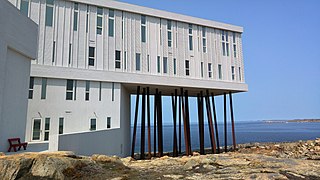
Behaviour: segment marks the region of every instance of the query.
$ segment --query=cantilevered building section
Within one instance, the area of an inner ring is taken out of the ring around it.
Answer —
[[[209,97],[247,91],[244,76],[244,68],[241,36],[243,31],[242,27],[158,10],[115,1],[93,0],[10,0],[23,13],[39,25],[39,40],[38,57],[31,66],[31,77],[29,91],[29,102],[26,132],[26,140],[52,150],[72,150],[82,154],[102,153],[123,156],[129,155],[135,140],[130,139],[130,94],[142,93],[142,114],[142,126],[145,118],[150,122],[150,109],[156,112],[156,116],[151,118],[151,125],[157,125],[155,141],[157,151],[161,154],[161,125],[161,96],[173,95],[173,106],[176,110],[175,119],[181,114],[184,121],[183,125],[188,125],[188,96],[198,96],[200,128],[204,118],[203,105],[211,107]],[[155,104],[149,105],[147,94],[156,95]],[[186,132],[185,142],[188,147],[189,134]],[[203,98],[208,95],[207,101]]]

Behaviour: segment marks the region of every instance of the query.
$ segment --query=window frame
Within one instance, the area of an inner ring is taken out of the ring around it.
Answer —
[[[90,118],[90,129],[88,130],[92,131],[96,131],[97,129],[97,119],[95,118]]]
[[[121,69],[121,51],[119,50],[115,50],[115,68],[117,69]]]
[[[108,36],[110,37],[114,37],[114,19],[115,21],[114,13],[114,9],[109,9],[108,18]]]
[[[95,47],[91,46],[89,46],[88,53],[88,66],[95,66]],[[91,53],[91,51],[93,53],[93,57]]]
[[[190,61],[189,60],[185,60],[185,74],[186,76],[190,76]]]
[[[103,33],[103,7],[97,7],[97,14],[96,19],[97,17],[96,22],[97,20],[96,27],[96,34],[98,35],[102,35]],[[101,25],[102,26],[98,25],[98,23],[101,18]],[[101,10],[100,12],[98,11]]]
[[[46,0],[46,4],[45,19],[45,26],[50,27],[52,27],[54,22],[54,0]],[[49,12],[51,16],[50,18],[49,16]]]

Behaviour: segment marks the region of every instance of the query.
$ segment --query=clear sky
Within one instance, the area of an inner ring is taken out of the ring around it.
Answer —
[[[273,119],[320,118],[320,0],[222,0],[163,0],[159,1],[151,0],[120,0],[124,2],[174,12],[206,19],[228,23],[244,27],[243,40],[243,51],[245,67],[245,78],[249,88],[249,92],[234,95],[234,99],[235,117],[237,121],[243,121]],[[171,112],[170,99],[164,99],[164,121],[168,122],[172,121]],[[191,111],[191,121],[196,122],[197,120],[195,99],[190,101]],[[220,121],[222,117],[223,106],[221,98],[217,98],[217,103]],[[132,106],[134,103],[135,98],[132,98]]]

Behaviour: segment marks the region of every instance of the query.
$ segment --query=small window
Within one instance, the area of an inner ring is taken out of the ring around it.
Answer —
[[[150,71],[150,57],[151,56],[147,55],[147,69],[149,73]]]
[[[233,50],[234,58],[238,57],[237,56],[237,51],[236,44],[233,45]]]
[[[189,50],[192,51],[193,49],[193,39],[192,38],[194,37],[190,36],[189,37]]]
[[[218,72],[219,78],[221,81],[222,77],[222,67],[219,63],[218,68]]]
[[[136,53],[136,71],[140,71],[140,65],[141,67],[140,62],[140,53]]]
[[[226,54],[226,51],[225,42],[222,42],[222,43],[223,56],[227,55]]]
[[[102,97],[102,82],[99,82],[99,101],[101,101]]]
[[[33,97],[34,83],[34,77],[30,77],[29,84],[29,90],[28,99],[32,99]]]
[[[141,16],[141,42],[146,42],[146,16],[142,15]]]
[[[107,117],[107,129],[110,129],[111,127],[111,117]]]
[[[29,4],[29,0],[21,0],[20,7],[20,12],[26,16],[28,17]]]
[[[53,21],[53,14],[54,0],[46,0],[46,10],[45,21],[45,25],[48,26],[52,27]]]
[[[52,56],[52,62],[55,62],[55,53],[56,47],[56,43],[54,40],[53,44],[53,48],[52,53],[53,51]]]
[[[190,74],[190,67],[189,60],[186,60],[185,63],[186,76],[189,76]]]
[[[64,130],[64,119],[65,118],[61,117],[59,119],[59,134],[63,134]]]
[[[202,61],[201,64],[201,77],[204,77],[204,71],[203,67],[204,63]]]
[[[160,61],[160,56],[157,56],[157,72],[160,73],[161,62]]]
[[[90,91],[90,81],[86,81],[85,95],[85,100],[88,101],[89,101]]]
[[[48,141],[49,139],[50,124],[50,118],[46,117],[48,118],[45,118],[45,126],[44,137],[44,141]]]
[[[97,27],[96,32],[99,36],[100,35],[102,34],[103,22],[103,8],[99,7],[97,9]]]
[[[208,63],[208,77],[211,78],[212,78],[212,64],[210,63]]]
[[[226,43],[226,46],[227,56],[229,56],[229,43]]]
[[[121,67],[121,51],[116,50],[115,53],[115,68],[116,68],[120,69]]]
[[[89,47],[89,56],[88,65],[90,66],[94,66],[95,62],[95,47]]]
[[[73,100],[73,85],[74,81],[72,80],[67,80],[66,89],[66,100]]]
[[[236,34],[237,33],[233,32],[233,43],[236,43]]]
[[[111,97],[112,95],[112,101],[114,101],[115,89],[114,82],[112,82],[112,92]]]
[[[90,121],[90,129],[91,131],[95,131],[96,129],[96,118],[91,118]]]
[[[70,65],[71,64],[72,56],[72,44],[69,44],[69,53],[68,64]]]
[[[78,13],[79,15],[78,3],[74,3],[74,26],[73,27],[74,31],[77,31],[78,29]]]
[[[174,74],[176,74],[176,66],[177,68],[176,63],[176,58],[174,58],[173,61],[173,66]]]
[[[235,70],[234,66],[231,66],[231,67],[232,80],[235,80]]]
[[[167,68],[168,70],[167,63],[167,57],[163,57],[163,73],[167,73]]]
[[[108,35],[111,37],[115,36],[114,35],[114,10],[110,9],[109,11],[109,15],[108,28]]]
[[[41,99],[46,99],[46,95],[47,83],[47,78],[42,78],[41,94]]]

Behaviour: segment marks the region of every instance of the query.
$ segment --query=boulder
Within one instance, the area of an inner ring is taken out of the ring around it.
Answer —
[[[195,161],[197,160],[191,159],[188,161],[187,162],[183,167],[185,170],[191,170],[195,167],[199,165],[199,162]]]

